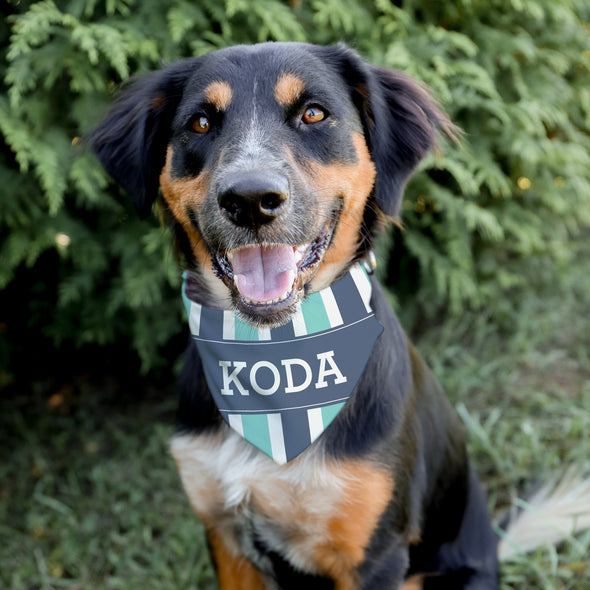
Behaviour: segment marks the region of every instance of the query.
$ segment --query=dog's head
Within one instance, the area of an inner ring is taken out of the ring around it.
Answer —
[[[345,46],[327,47],[290,43],[269,43],[252,46],[238,46],[179,62],[139,79],[123,93],[93,135],[92,146],[108,172],[129,192],[140,212],[146,215],[161,189],[161,208],[170,222],[193,277],[211,305],[234,306],[249,323],[275,326],[287,320],[305,293],[321,289],[337,279],[370,248],[371,235],[381,218],[397,216],[406,180],[429,148],[434,144],[437,127],[452,135],[452,126],[418,84],[399,72],[373,67]]]

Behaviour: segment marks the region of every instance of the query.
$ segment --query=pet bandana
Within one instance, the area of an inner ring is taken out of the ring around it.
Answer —
[[[368,361],[376,341],[383,329],[370,307],[371,283],[362,265],[357,262],[345,276],[331,286],[308,296],[297,307],[297,311],[288,323],[278,328],[257,328],[241,321],[235,312],[211,309],[190,300],[186,294],[186,275],[183,287],[183,297],[192,336],[196,343],[204,368],[207,383],[219,411],[229,426],[279,464],[284,464],[297,456],[317,439],[341,410],[352,393]]]

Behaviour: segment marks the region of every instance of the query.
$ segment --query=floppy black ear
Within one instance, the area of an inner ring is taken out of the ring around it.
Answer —
[[[450,121],[445,113],[439,109],[425,88],[412,78],[394,70],[370,66],[370,83],[368,100],[364,104],[365,131],[368,143],[377,171],[375,190],[376,203],[383,212],[392,217],[399,213],[406,183],[419,162],[436,143],[437,136],[439,131],[456,140],[458,130]]]
[[[163,70],[155,72],[130,80],[110,109],[106,117],[91,134],[90,141],[92,148],[106,170],[130,195],[141,217],[147,216],[158,193],[160,173],[165,163],[166,151],[170,135],[173,117],[181,98],[188,77],[194,72],[197,59],[189,59],[174,64]]]
[[[458,130],[438,107],[425,88],[412,78],[398,71],[369,65],[353,51],[342,45],[332,48],[338,55],[340,71],[351,89],[351,96],[360,114],[368,147],[377,171],[374,192],[374,196],[377,206],[390,217],[396,217],[399,212],[405,186],[411,174],[430,148],[435,146],[439,130],[455,140]]]

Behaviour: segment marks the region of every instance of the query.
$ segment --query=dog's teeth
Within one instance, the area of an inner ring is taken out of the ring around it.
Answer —
[[[294,257],[295,263],[299,263],[303,258],[303,257],[309,246],[309,244],[307,244],[298,247],[294,249]]]
[[[292,291],[292,287],[291,289],[285,292],[285,293],[278,297],[268,301],[263,301],[253,300],[242,295],[244,301],[251,304],[258,305],[264,304],[269,305],[275,304],[285,300],[289,297]],[[238,280],[234,279],[235,283],[237,287],[237,281]]]

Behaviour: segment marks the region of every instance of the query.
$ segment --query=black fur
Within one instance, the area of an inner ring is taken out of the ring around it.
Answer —
[[[199,59],[190,59],[173,65],[163,71],[148,74],[129,81],[106,117],[90,138],[93,149],[106,170],[128,192],[142,217],[147,217],[158,194],[160,172],[164,164],[166,148],[170,138],[172,120],[181,99],[188,78],[198,66]]]

